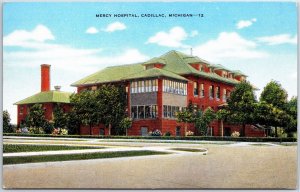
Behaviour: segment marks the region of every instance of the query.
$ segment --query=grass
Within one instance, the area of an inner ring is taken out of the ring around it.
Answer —
[[[110,158],[127,157],[136,156],[157,155],[166,154],[170,154],[165,152],[151,151],[142,150],[140,151],[129,151],[113,152],[93,153],[79,154],[59,155],[50,155],[32,156],[12,157],[3,157],[3,165],[12,164],[20,164],[27,163],[44,162],[63,161],[78,160],[97,159]]]
[[[205,152],[208,150],[203,149],[199,149],[187,148],[171,148],[171,150],[183,151],[192,152]]]
[[[36,145],[18,144],[3,144],[3,153],[7,153],[24,152],[33,152],[44,151],[48,151],[67,150],[71,150],[88,149],[100,149],[105,147],[82,146],[75,146],[57,145]]]
[[[272,146],[270,144],[256,143],[252,144],[249,145],[256,146]]]

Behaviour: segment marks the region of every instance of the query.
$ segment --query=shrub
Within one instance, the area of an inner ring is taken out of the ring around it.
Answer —
[[[68,135],[68,130],[66,129],[61,129],[60,131],[60,135]]]
[[[43,129],[44,128],[38,127],[30,127],[28,130],[30,134],[44,134],[45,133]],[[24,131],[26,131],[25,129]]]
[[[231,134],[231,138],[232,137],[236,138],[240,136],[240,133],[236,131],[235,131]]]
[[[44,132],[47,134],[49,134],[53,132],[53,127],[54,129],[53,122],[53,121],[48,122],[47,120],[44,124],[43,129],[44,127]]]
[[[171,136],[171,133],[169,131],[165,133],[164,136]]]
[[[161,136],[162,134],[160,130],[156,129],[155,131],[151,132],[151,136]]]
[[[193,132],[189,130],[189,131],[186,132],[186,135],[189,136],[194,136],[194,132]]]

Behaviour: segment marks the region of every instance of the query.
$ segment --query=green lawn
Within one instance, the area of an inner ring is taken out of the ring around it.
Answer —
[[[52,155],[32,156],[12,157],[3,157],[3,165],[12,164],[32,163],[39,162],[44,162],[59,161],[80,160],[93,159],[110,158],[125,157],[136,156],[157,155],[166,154],[170,154],[165,152],[149,151],[142,150],[140,151],[130,151],[112,152],[94,153],[78,154],[58,155]]]
[[[171,150],[183,151],[192,152],[205,152],[208,150],[203,149],[199,149],[189,148],[171,148]]]
[[[31,152],[44,151],[48,151],[67,150],[71,150],[88,149],[100,149],[105,147],[82,146],[74,146],[56,145],[37,145],[19,144],[3,144],[3,153],[7,153],[24,152]]]

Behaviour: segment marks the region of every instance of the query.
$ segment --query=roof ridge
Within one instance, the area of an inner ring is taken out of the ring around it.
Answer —
[[[184,63],[186,67],[187,69],[188,67],[189,72],[192,72],[191,67],[190,69],[191,66],[185,62],[181,56],[179,55],[177,51],[174,51],[177,56],[182,60],[182,63]]]

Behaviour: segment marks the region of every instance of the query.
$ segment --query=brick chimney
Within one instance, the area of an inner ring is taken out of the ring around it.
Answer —
[[[51,65],[47,64],[42,64],[41,67],[41,90],[42,92],[49,91],[50,91],[50,69]]]

